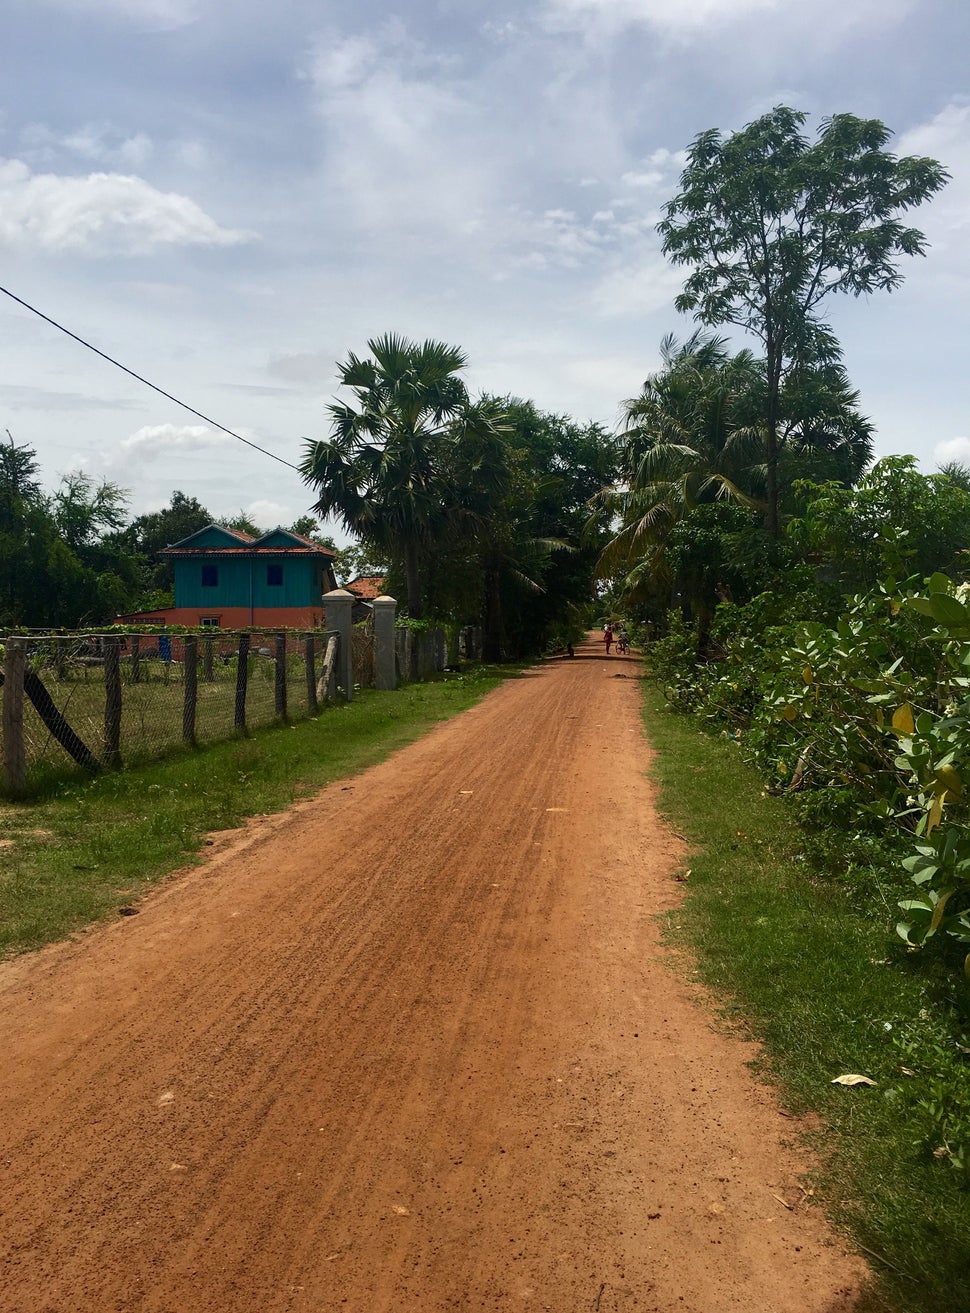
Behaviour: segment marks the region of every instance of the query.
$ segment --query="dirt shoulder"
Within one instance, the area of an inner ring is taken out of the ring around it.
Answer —
[[[476,707],[358,778],[215,846],[210,862],[173,880],[132,918],[0,968],[0,1213],[0,1288],[6,1313],[329,1313],[425,1313],[453,1309],[831,1313],[852,1309],[866,1268],[834,1241],[816,1210],[796,1203],[805,1159],[789,1145],[794,1125],[745,1066],[754,1049],[715,1032],[697,994],[669,970],[653,918],[676,901],[679,842],[656,819],[639,710],[637,662],[588,649],[510,680]]]

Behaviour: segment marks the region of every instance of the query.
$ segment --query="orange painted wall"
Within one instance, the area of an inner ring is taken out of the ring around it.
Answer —
[[[248,607],[213,607],[206,610],[196,608],[172,607],[149,612],[137,613],[116,617],[116,623],[149,624],[156,622],[189,627],[200,626],[203,616],[218,616],[220,629],[243,629],[251,627],[312,629],[322,627],[324,623],[324,608],[254,608],[252,613]]]

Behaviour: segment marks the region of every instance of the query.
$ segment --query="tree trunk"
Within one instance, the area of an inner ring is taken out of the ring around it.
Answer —
[[[767,431],[766,458],[766,499],[767,503],[765,523],[767,532],[776,539],[779,533],[778,450],[779,395],[783,360],[780,348],[771,332],[766,336],[767,390],[766,427]]]
[[[407,541],[404,547],[407,595],[409,616],[413,619],[420,619],[423,613],[420,582],[418,548],[416,543],[412,541]]]
[[[492,569],[486,569],[484,578],[485,596],[485,620],[483,644],[483,658],[486,662],[497,663],[502,660],[502,621],[500,580],[499,571]]]
[[[767,426],[766,483],[766,496],[767,504],[765,521],[766,529],[772,537],[777,538],[779,533],[779,520],[777,470],[778,459],[777,438],[777,417],[769,414]]]

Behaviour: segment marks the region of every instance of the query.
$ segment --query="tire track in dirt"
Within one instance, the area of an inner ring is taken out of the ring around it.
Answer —
[[[211,859],[145,901],[140,915],[0,969],[0,1115],[0,1306],[8,1313],[327,1313],[429,1313],[447,1309],[657,1310],[831,1313],[852,1308],[865,1268],[839,1249],[814,1211],[784,1213],[772,1195],[794,1198],[804,1159],[779,1139],[790,1128],[744,1066],[754,1049],[713,1033],[693,991],[665,968],[653,918],[676,901],[677,842],[654,816],[633,660],[555,662],[509,681],[477,707],[353,781],[217,843]]]

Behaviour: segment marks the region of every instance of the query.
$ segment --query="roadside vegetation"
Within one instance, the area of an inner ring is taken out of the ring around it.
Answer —
[[[970,1077],[963,1031],[967,991],[940,960],[912,955],[892,930],[893,880],[819,864],[786,798],[766,793],[760,773],[739,763],[737,746],[727,737],[708,736],[665,703],[658,681],[647,684],[645,723],[655,749],[661,810],[694,848],[687,861],[684,904],[666,919],[670,940],[689,947],[700,978],[713,991],[726,1025],[763,1042],[762,1072],[782,1091],[783,1106],[795,1114],[816,1113],[821,1120],[809,1135],[822,1165],[804,1184],[805,1195],[785,1201],[796,1209],[817,1204],[849,1230],[870,1262],[879,1284],[863,1308],[945,1313],[970,1307],[970,1197],[963,1165],[952,1156],[970,1127]],[[864,1075],[873,1085],[842,1086],[830,1082],[843,1075]]]
[[[891,291],[901,282],[905,260],[926,253],[925,238],[903,218],[946,184],[947,173],[933,160],[892,156],[883,124],[836,114],[808,138],[804,115],[780,106],[727,139],[713,129],[692,142],[680,185],[659,226],[667,256],[688,271],[677,305],[699,323],[685,342],[664,341],[660,368],[624,406],[618,479],[597,496],[613,527],[598,564],[609,609],[634,621],[653,677],[650,729],[670,815],[695,844],[684,907],[670,926],[697,951],[701,972],[736,1018],[764,1042],[766,1063],[796,1109],[820,1113],[824,1171],[816,1192],[870,1255],[894,1307],[928,1312],[970,1307],[970,812],[970,470],[957,462],[925,475],[910,456],[872,461],[874,436],[824,310],[840,295]],[[738,351],[723,330],[742,329],[758,348]],[[844,1075],[866,1079],[854,1085],[830,1084]]]
[[[162,762],[63,786],[49,796],[23,805],[0,804],[0,957],[39,947],[132,906],[144,891],[176,869],[198,859],[208,833],[238,826],[250,817],[281,811],[295,800],[380,761],[439,722],[471,706],[515,669],[480,666],[388,693],[363,691],[349,704],[330,706],[314,719],[265,730],[244,739],[178,752]]]

